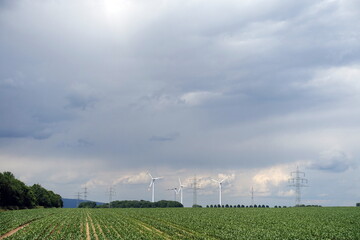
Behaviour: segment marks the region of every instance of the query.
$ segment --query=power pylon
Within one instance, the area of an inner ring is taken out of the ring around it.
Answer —
[[[192,185],[193,191],[193,205],[197,205],[197,190],[200,189],[197,185],[197,178],[195,174],[194,176]]]
[[[296,198],[295,201],[296,206],[299,206],[301,203],[301,187],[307,187],[308,180],[305,178],[305,174],[304,172],[300,172],[298,166],[297,169],[295,172],[291,172],[291,176],[293,177],[288,180],[290,188],[291,187],[295,187]]]
[[[80,202],[82,193],[81,192],[77,192],[76,197],[77,195],[77,202],[76,207],[78,207]]]
[[[109,196],[109,208],[111,208],[111,204],[113,195],[115,195],[115,191],[113,187],[110,187],[109,190],[108,194]]]
[[[84,197],[85,202],[87,199],[87,195],[88,193],[86,185],[84,188],[84,193],[83,191]]]

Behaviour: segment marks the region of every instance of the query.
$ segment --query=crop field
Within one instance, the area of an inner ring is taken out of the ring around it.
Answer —
[[[109,239],[307,239],[342,239],[347,240],[360,239],[360,208],[353,207],[333,208],[324,208],[285,208],[281,209],[247,208],[214,208],[194,209],[190,208],[178,209],[43,209],[10,211],[0,212],[0,239],[82,239],[86,240]]]

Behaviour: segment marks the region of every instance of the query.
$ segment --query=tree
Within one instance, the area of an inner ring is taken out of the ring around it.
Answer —
[[[63,202],[61,196],[57,194],[56,195],[53,191],[49,191],[44,188],[39,184],[34,184],[31,188],[31,189],[34,194],[36,201],[36,205],[38,206],[42,206],[46,208],[54,207],[58,208],[63,206]]]
[[[96,202],[88,201],[84,202],[81,202],[78,207],[79,208],[95,208],[97,206]]]
[[[356,206],[359,207],[360,207],[360,203],[357,203]]]
[[[14,175],[10,172],[0,173],[0,207],[11,208],[33,208],[35,205],[35,199],[29,187],[28,187],[22,182],[14,177]]]
[[[36,205],[45,207],[46,208],[47,208],[52,206],[51,202],[50,195],[46,189],[44,188],[39,184],[34,184],[31,188],[35,196],[36,200]]]

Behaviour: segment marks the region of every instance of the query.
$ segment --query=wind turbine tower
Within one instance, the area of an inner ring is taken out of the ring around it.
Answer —
[[[253,207],[254,205],[254,191],[252,186],[251,191],[251,203]]]
[[[173,189],[168,189],[166,190],[174,191],[174,201],[178,200],[176,199],[176,195],[178,194],[178,189],[176,188],[171,188]]]
[[[155,192],[155,181],[159,179],[161,179],[164,177],[152,177],[152,176],[148,171],[148,175],[151,177],[150,186],[149,184],[149,189],[152,188],[152,202],[156,201],[155,200],[155,196],[154,198]]]
[[[307,187],[308,180],[303,177],[305,177],[305,173],[304,172],[300,172],[298,166],[297,169],[295,172],[291,172],[291,174],[292,178],[288,179],[290,188],[291,187],[295,187],[296,197],[295,202],[297,206],[301,204],[301,187]]]
[[[213,181],[217,183],[218,183],[219,189],[219,203],[221,207],[222,205],[222,184],[226,178],[223,179],[219,181],[220,180],[210,179]]]
[[[178,193],[180,193],[180,203],[183,204],[183,190],[184,184],[183,186],[179,177],[179,186]]]

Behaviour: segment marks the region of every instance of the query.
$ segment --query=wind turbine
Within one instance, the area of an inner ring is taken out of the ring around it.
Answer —
[[[180,194],[180,203],[183,204],[183,190],[184,184],[183,186],[179,177],[179,187],[178,191]]]
[[[221,207],[222,205],[222,184],[226,178],[223,179],[219,181],[220,180],[210,179],[213,181],[217,183],[218,183],[219,189],[219,203]]]
[[[169,190],[174,191],[174,201],[176,201],[176,195],[178,194],[178,190],[176,187],[171,189],[166,189]]]
[[[161,179],[164,177],[152,177],[152,176],[148,171],[148,175],[151,177],[151,181],[149,187],[149,191],[151,187],[152,189],[152,202],[154,202],[155,186],[155,181],[159,179]]]

